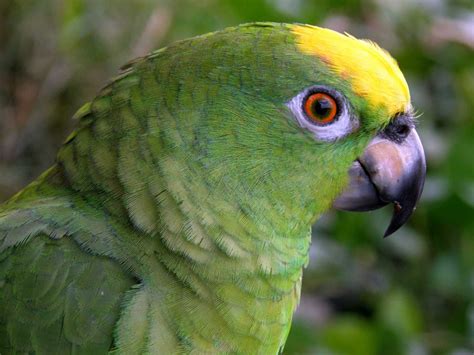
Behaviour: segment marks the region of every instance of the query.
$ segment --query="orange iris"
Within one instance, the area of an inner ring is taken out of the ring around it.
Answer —
[[[329,95],[325,93],[318,92],[310,95],[306,100],[304,104],[304,109],[306,114],[310,119],[312,121],[317,124],[326,124],[330,123],[334,121],[336,117],[338,109],[337,104],[334,98]]]

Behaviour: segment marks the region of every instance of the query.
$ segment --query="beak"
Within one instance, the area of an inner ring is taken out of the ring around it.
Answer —
[[[426,172],[426,162],[423,148],[418,135],[413,126],[413,119],[408,116],[398,116],[385,130],[381,132],[370,142],[362,156],[355,161],[349,171],[350,181],[348,187],[336,200],[333,206],[337,209],[352,211],[367,211],[376,209],[390,203],[394,204],[394,209],[392,219],[384,235],[385,238],[398,230],[409,218],[415,209],[423,189]]]

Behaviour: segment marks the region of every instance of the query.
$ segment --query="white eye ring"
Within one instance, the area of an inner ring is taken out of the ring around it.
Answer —
[[[359,127],[359,121],[354,117],[351,114],[349,106],[347,102],[341,94],[333,89],[323,86],[313,86],[302,91],[294,97],[286,104],[295,117],[298,123],[301,127],[310,131],[316,140],[329,142],[337,140],[351,133]],[[304,105],[306,100],[311,94],[320,92],[327,94],[333,97],[337,101],[339,111],[333,122],[321,125],[315,122],[308,117],[304,110]]]

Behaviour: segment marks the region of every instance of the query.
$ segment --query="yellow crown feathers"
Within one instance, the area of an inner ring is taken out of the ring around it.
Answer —
[[[309,25],[292,25],[291,29],[296,38],[298,49],[303,53],[316,56],[328,65],[336,74],[349,80],[355,93],[365,98],[375,107],[384,107],[390,116],[409,110],[410,106],[410,95],[407,83],[395,60],[387,52],[371,41],[361,40],[347,34],[345,35],[331,30]]]

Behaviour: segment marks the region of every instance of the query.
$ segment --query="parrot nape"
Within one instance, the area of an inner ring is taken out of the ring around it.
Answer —
[[[282,350],[299,300],[303,268],[307,264],[311,225],[329,208],[363,211],[394,204],[393,217],[386,236],[400,227],[412,213],[422,191],[426,167],[423,150],[415,129],[408,85],[394,59],[374,43],[310,25],[252,23],[178,42],[129,63],[94,99],[76,112],[77,128],[64,142],[52,167],[0,207],[0,353],[73,354],[211,353],[274,354]]]

